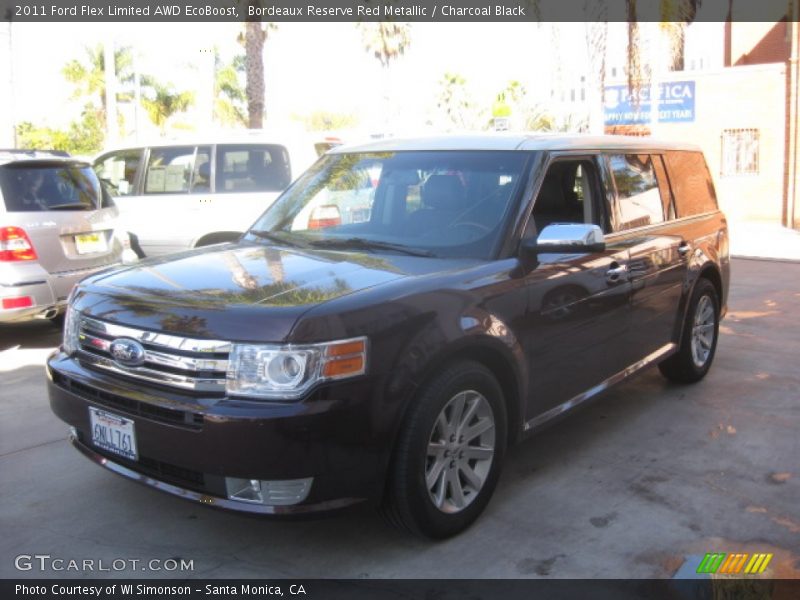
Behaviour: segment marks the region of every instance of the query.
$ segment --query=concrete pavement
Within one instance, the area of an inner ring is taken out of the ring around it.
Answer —
[[[784,227],[778,224],[757,222],[739,222],[729,221],[730,248],[732,256],[747,258],[761,258],[800,261],[800,231]]]
[[[390,530],[370,510],[316,521],[274,522],[211,510],[141,487],[94,466],[66,444],[66,427],[50,413],[44,393],[43,355],[58,342],[58,334],[45,323],[0,329],[0,577],[73,577],[112,576],[114,572],[16,571],[13,558],[21,554],[45,554],[66,559],[192,559],[194,570],[180,577],[442,577],[468,578],[547,577],[593,578],[670,577],[690,558],[709,552],[774,552],[771,575],[800,578],[800,374],[797,369],[797,350],[800,346],[800,264],[734,260],[730,313],[722,328],[716,363],[706,380],[692,387],[669,384],[654,369],[617,388],[583,410],[510,451],[498,489],[486,513],[473,528],[455,539],[433,544]],[[115,575],[158,577],[176,574],[128,569]]]

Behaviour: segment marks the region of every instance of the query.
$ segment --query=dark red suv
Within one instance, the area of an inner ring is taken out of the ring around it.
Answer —
[[[702,153],[692,146],[643,138],[560,136],[485,136],[383,141],[357,147],[335,147],[293,184],[238,241],[148,261],[84,280],[71,297],[63,347],[48,360],[52,409],[71,426],[73,444],[87,457],[117,473],[178,496],[212,506],[271,515],[326,511],[366,501],[379,504],[394,523],[430,537],[452,536],[470,525],[487,505],[500,473],[506,448],[639,370],[656,363],[667,377],[684,383],[701,380],[712,364],[730,280],[727,230]],[[340,216],[320,224],[325,211]]]

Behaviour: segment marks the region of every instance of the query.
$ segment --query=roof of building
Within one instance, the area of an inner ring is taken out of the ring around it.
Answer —
[[[453,134],[408,138],[389,138],[360,144],[336,146],[328,153],[407,151],[452,150],[485,150],[508,151],[522,150],[526,151],[541,150],[592,150],[605,149],[642,151],[665,150],[687,150],[700,151],[699,146],[693,144],[649,137],[606,135],[602,136],[582,134],[520,134],[498,133],[481,133],[477,134]]]

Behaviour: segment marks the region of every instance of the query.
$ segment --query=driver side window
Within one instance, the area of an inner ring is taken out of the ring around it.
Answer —
[[[599,203],[596,197],[599,189],[596,169],[593,161],[586,159],[579,160],[558,160],[550,164],[538,192],[524,237],[537,237],[546,226],[556,223],[575,223],[596,224],[603,227],[603,219],[598,209]]]

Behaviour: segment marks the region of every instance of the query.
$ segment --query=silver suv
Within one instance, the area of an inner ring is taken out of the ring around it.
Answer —
[[[52,153],[13,151],[0,151],[0,323],[25,321],[37,318],[56,319],[63,310],[68,296],[75,283],[83,277],[120,262],[125,241],[114,232],[117,211],[89,163]]]

